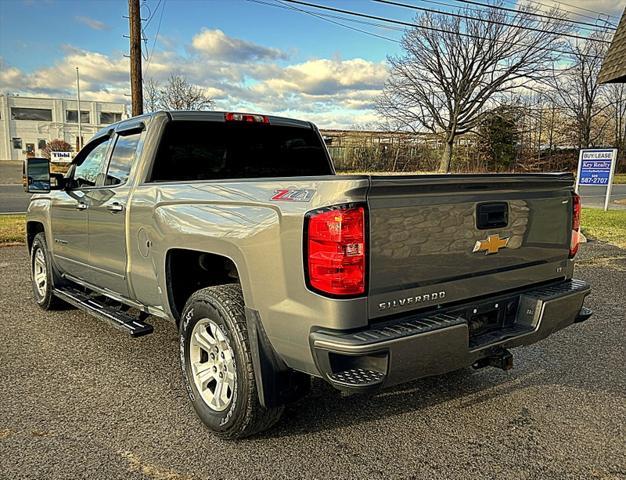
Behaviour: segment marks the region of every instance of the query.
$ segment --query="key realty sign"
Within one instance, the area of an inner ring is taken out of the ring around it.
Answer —
[[[579,154],[578,173],[576,183],[576,192],[578,192],[579,186],[598,186],[606,188],[606,193],[604,211],[608,210],[614,173],[616,165],[617,155],[617,149],[582,149]]]

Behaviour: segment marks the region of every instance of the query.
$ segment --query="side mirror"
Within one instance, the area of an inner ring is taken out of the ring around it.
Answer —
[[[51,191],[50,172],[50,163],[48,159],[44,158],[38,158],[32,157],[25,160],[24,182],[23,182],[25,191],[31,193],[47,193]]]

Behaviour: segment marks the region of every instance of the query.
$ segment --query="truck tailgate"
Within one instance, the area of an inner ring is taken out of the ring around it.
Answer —
[[[570,263],[568,259],[571,230],[572,192],[573,178],[570,174],[491,175],[375,176],[371,177],[368,201],[370,223],[369,308],[370,318],[471,298],[565,277]]]

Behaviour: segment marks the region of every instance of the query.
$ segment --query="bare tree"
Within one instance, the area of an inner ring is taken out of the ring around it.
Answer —
[[[62,139],[53,139],[46,143],[45,149],[42,149],[42,153],[44,157],[50,159],[51,157],[51,152],[72,152],[72,145]]]
[[[562,43],[558,35],[567,29],[561,12],[556,8],[543,17],[531,15],[538,10],[529,1],[519,4],[517,13],[508,15],[500,8],[501,2],[482,9],[465,9],[461,11],[463,17],[451,17],[439,14],[419,14],[415,20],[416,26],[409,29],[402,38],[403,55],[388,58],[391,69],[390,75],[378,104],[379,113],[395,122],[399,128],[415,131],[429,131],[440,136],[444,144],[439,170],[449,172],[456,137],[473,130],[479,125],[486,111],[494,105],[503,92],[526,85],[544,76],[555,55],[551,49]]]
[[[625,152],[626,146],[626,84],[607,84],[605,87],[606,98],[609,106],[608,115],[612,120],[613,124],[612,138],[614,147],[617,148],[622,158],[626,158]]]
[[[190,83],[182,75],[171,75],[161,92],[161,100],[163,108],[170,110],[208,110],[213,104],[213,100],[205,94],[204,90]]]
[[[144,107],[144,111],[149,112],[153,112],[157,111],[161,109],[161,104],[160,100],[161,96],[161,89],[160,84],[156,81],[151,78],[144,81],[143,92]]]
[[[211,108],[214,104],[213,100],[207,95],[203,89],[187,81],[185,77],[181,75],[172,74],[163,86],[156,81],[152,79],[147,80],[144,85],[144,106],[147,111],[166,110],[206,110]]]
[[[579,148],[591,147],[601,135],[607,122],[605,122],[593,133],[594,122],[608,105],[601,101],[600,92],[601,86],[598,82],[598,76],[602,62],[608,48],[608,44],[597,40],[606,40],[608,36],[606,32],[594,32],[587,41],[569,42],[567,47],[574,62],[571,67],[561,71],[554,71],[550,83],[556,95],[556,100],[567,114],[573,119],[575,125],[576,139]]]

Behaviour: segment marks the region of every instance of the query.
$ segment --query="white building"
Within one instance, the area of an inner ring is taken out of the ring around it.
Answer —
[[[78,130],[77,101],[75,100],[0,95],[0,160],[22,160],[29,156],[41,156],[41,151],[49,140],[62,139],[71,144],[75,152],[78,148]],[[107,125],[126,118],[126,104],[81,100],[81,131],[84,145],[97,131]]]

